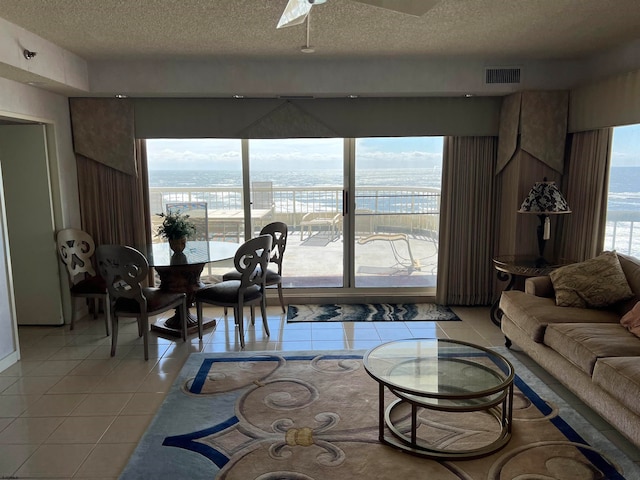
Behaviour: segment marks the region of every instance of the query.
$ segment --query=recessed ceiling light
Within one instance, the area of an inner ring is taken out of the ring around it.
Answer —
[[[124,94],[115,94],[115,98],[122,99],[128,98],[128,96]]]
[[[241,99],[244,98],[244,95],[235,94],[234,96],[233,94],[233,98],[237,99]]]
[[[358,98],[358,95],[353,94],[349,94],[351,95],[348,95],[348,99],[349,98],[353,99]]]
[[[467,99],[468,98],[473,97],[474,95],[469,93],[464,95]]]

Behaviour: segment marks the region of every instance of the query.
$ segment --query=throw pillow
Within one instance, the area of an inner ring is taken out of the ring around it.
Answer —
[[[637,302],[634,307],[621,318],[620,323],[627,328],[630,332],[639,337],[640,337],[640,302]]]
[[[550,277],[555,291],[557,306],[564,306],[586,308],[603,308],[615,303],[632,297],[633,293],[630,288],[615,252],[604,252],[597,257],[582,262],[561,267],[550,273]]]

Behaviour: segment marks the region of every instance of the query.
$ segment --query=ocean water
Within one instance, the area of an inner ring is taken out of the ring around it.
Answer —
[[[640,212],[640,167],[611,167],[610,172],[610,176],[608,198],[608,210],[623,210]]]
[[[217,170],[149,170],[149,182],[151,187],[214,187],[229,186],[238,187],[242,185],[242,175],[240,171]],[[374,169],[358,171],[358,186],[390,186],[394,187],[409,186],[440,188],[441,169],[435,168],[425,168],[421,169]],[[275,187],[335,187],[343,184],[343,171],[335,169],[317,169],[313,170],[276,170],[272,171],[260,170],[252,173],[252,181],[271,181]]]
[[[149,175],[151,187],[183,187],[187,188],[208,187],[239,187],[243,184],[241,171],[215,170],[150,170]],[[380,169],[362,170],[358,172],[357,186],[421,187],[440,188],[441,168],[424,168],[422,169]],[[318,170],[266,171],[255,171],[252,176],[252,181],[271,181],[275,187],[335,187],[343,184],[343,174],[341,170],[331,169]],[[640,211],[640,167],[611,167],[608,202],[608,210]]]

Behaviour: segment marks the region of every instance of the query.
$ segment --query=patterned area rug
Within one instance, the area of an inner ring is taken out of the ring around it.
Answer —
[[[420,304],[329,304],[315,305],[311,304],[297,305],[289,305],[287,313],[287,322],[349,322],[372,321],[459,321],[460,319],[449,307],[426,303]]]
[[[557,479],[639,479],[640,469],[504,349],[497,349],[511,361],[517,373],[513,418],[513,436],[504,448],[484,458],[460,461],[438,461],[405,454],[378,442],[378,384],[365,373],[361,360],[363,352],[246,352],[222,354],[192,354],[121,476],[122,480],[147,478],[162,479],[288,480],[429,478],[441,480]],[[491,436],[491,415],[475,413],[447,415],[424,414],[419,410],[420,433],[436,444],[453,447]]]

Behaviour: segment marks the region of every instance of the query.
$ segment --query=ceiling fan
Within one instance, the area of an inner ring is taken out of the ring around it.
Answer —
[[[370,5],[415,16],[422,16],[441,0],[350,0],[356,2]],[[328,0],[289,0],[281,17],[277,25],[277,29],[302,24],[309,14],[313,6],[324,3]]]

